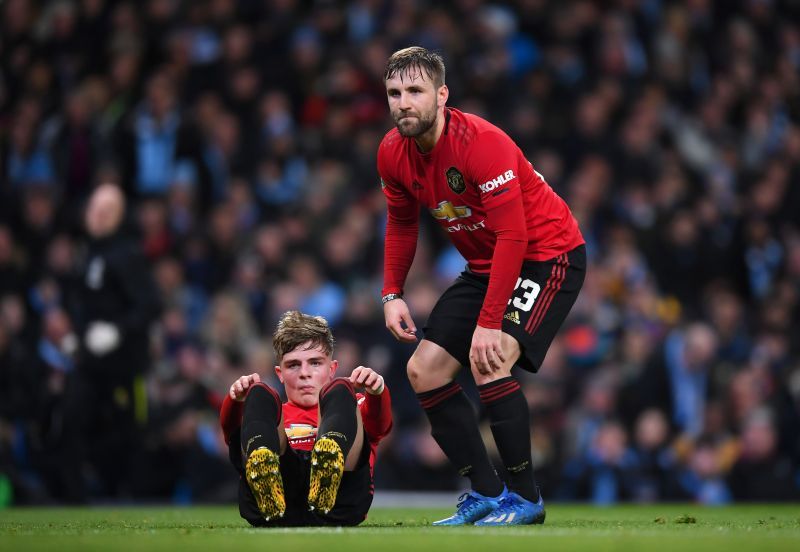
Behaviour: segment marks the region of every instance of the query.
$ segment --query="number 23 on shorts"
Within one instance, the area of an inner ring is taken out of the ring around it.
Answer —
[[[521,277],[517,279],[514,291],[511,298],[509,299],[508,304],[513,302],[513,306],[527,313],[533,307],[534,303],[540,292],[541,286],[529,279],[522,279]],[[518,290],[523,290],[519,297],[517,294]]]

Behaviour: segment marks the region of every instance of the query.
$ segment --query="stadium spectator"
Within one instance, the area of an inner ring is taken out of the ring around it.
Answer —
[[[762,408],[752,413],[744,425],[741,438],[739,456],[729,475],[729,483],[734,499],[770,502],[784,500],[796,500],[799,495],[792,480],[795,476],[790,460],[778,450],[778,436],[773,418],[769,411]]]
[[[677,479],[679,495],[681,499],[708,505],[721,505],[729,503],[733,498],[725,477],[729,465],[726,443],[720,441],[712,436],[706,436],[691,444],[683,465],[679,470]]]
[[[77,283],[74,318],[81,345],[77,369],[79,381],[79,434],[83,441],[80,448],[94,469],[100,494],[113,496],[124,491],[131,466],[140,448],[140,433],[147,416],[145,390],[143,377],[149,364],[148,328],[159,312],[158,296],[149,267],[138,245],[124,234],[125,200],[119,187],[112,184],[101,184],[91,195],[86,209],[85,222],[89,243],[86,260]]]
[[[79,395],[74,388],[77,384],[75,370],[78,339],[72,328],[72,322],[65,311],[57,307],[51,307],[42,317],[42,334],[36,346],[37,354],[26,370],[31,389],[37,389],[28,398],[36,415],[30,428],[28,447],[32,465],[41,473],[49,493],[56,499],[72,503],[85,500],[86,494],[82,479],[76,476],[82,469],[80,463],[81,455],[78,447],[82,446]]]
[[[683,328],[675,328],[665,339],[663,349],[659,350],[648,367],[629,391],[632,396],[629,400],[637,402],[643,411],[647,406],[655,406],[668,414],[671,425],[678,431],[693,436],[698,436],[703,427],[706,400],[712,391],[709,373],[709,368],[716,354],[716,334],[708,325],[701,323],[692,323]]]
[[[653,502],[664,499],[669,499],[673,495],[672,488],[675,484],[677,461],[674,451],[670,447],[670,435],[668,421],[662,412],[654,408],[645,411],[637,418],[634,430],[634,440],[632,444],[632,452],[635,457],[635,472],[632,478],[629,491],[631,500],[641,502]]]
[[[580,406],[574,409],[566,422],[565,433],[566,433],[565,442],[566,453],[571,457],[584,455],[592,442],[598,429],[606,422],[613,418],[616,411],[616,401],[617,389],[611,373],[599,371],[591,376],[585,383]]]
[[[609,505],[625,499],[632,498],[634,479],[639,467],[636,456],[628,446],[626,431],[620,423],[610,419],[599,426],[585,450],[573,457],[564,468],[563,487],[560,492],[560,498],[573,500],[581,496],[587,496],[592,503],[598,505]]]
[[[3,224],[0,228],[0,296],[23,291],[23,276],[19,254],[16,250],[16,244],[10,228]]]
[[[130,121],[121,128],[117,139],[120,145],[117,149],[124,175],[130,180],[129,186],[136,197],[165,196],[172,176],[178,167],[198,171],[197,159],[201,156],[195,130],[191,129],[180,111],[174,81],[166,74],[156,74],[147,81],[145,99],[132,115]],[[202,190],[206,197],[211,191]]]

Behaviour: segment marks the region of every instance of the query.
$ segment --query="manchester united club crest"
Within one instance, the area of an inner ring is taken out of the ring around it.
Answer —
[[[466,185],[463,176],[456,167],[450,167],[446,172],[447,183],[449,187],[454,193],[459,194],[463,193],[466,189]]]

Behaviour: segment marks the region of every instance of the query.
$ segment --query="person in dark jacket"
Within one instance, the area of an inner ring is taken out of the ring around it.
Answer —
[[[87,253],[76,296],[74,317],[81,343],[78,365],[81,399],[76,406],[76,415],[80,416],[86,455],[97,479],[93,482],[99,494],[120,494],[130,465],[137,455],[139,430],[146,420],[146,401],[143,376],[149,368],[148,339],[150,325],[157,318],[160,308],[157,291],[147,262],[138,244],[122,231],[125,209],[125,199],[119,187],[111,184],[100,184],[90,196],[85,215],[85,224],[89,239]]]

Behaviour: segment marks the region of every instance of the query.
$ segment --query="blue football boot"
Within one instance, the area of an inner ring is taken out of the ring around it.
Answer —
[[[527,500],[523,498],[515,492],[508,492],[507,496],[502,500],[497,508],[485,517],[474,523],[477,526],[498,526],[517,525],[540,524],[544,523],[546,513],[541,495],[536,503]]]
[[[497,509],[499,505],[508,495],[508,489],[504,486],[503,491],[498,497],[486,497],[474,491],[462,494],[459,498],[455,514],[447,518],[433,522],[433,526],[452,526],[469,525],[486,516]]]

